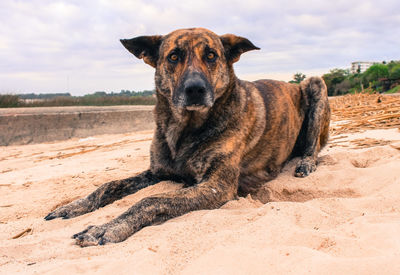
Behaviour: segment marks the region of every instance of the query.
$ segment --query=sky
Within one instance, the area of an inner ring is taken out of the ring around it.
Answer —
[[[0,0],[0,94],[15,93],[52,93],[69,92],[73,95],[81,95],[97,91],[144,90],[154,89],[154,69],[135,57],[123,48],[118,39],[143,35],[166,34],[176,29],[192,27],[205,27],[220,35],[230,33],[246,37],[262,50],[244,53],[235,67],[235,71],[239,78],[249,80],[268,78],[289,81],[295,72],[302,72],[308,76],[321,75],[334,68],[349,68],[352,61],[387,61],[400,59],[400,0],[337,0],[333,1],[311,0],[294,1],[280,0],[226,0],[203,1],[199,0],[173,1],[149,0],[50,0]]]

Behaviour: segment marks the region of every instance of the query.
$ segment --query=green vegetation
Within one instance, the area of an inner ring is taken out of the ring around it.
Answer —
[[[329,96],[343,95],[348,93],[365,92],[394,93],[399,90],[400,80],[400,61],[392,61],[388,63],[384,62],[380,64],[374,64],[363,73],[359,73],[351,74],[348,70],[338,69],[334,69],[322,76],[327,86]]]
[[[302,73],[301,73],[297,72],[299,73],[294,74],[293,79],[295,79],[288,82],[290,83],[299,83],[305,79],[306,77],[306,75]]]
[[[42,94],[38,94],[31,93],[27,94],[22,94],[16,95],[21,99],[51,99],[57,97],[69,97],[72,95],[69,93],[58,93]]]
[[[15,95],[10,94],[4,95],[0,95],[0,108],[21,107],[38,107],[61,106],[100,106],[123,105],[154,105],[156,102],[154,89],[151,91],[147,90],[138,92],[126,90],[121,90],[119,93],[100,91],[82,96],[73,96],[69,93],[37,94],[32,93]],[[350,73],[349,70],[339,69],[333,69],[328,73],[322,76],[327,86],[329,96],[344,95],[342,94],[363,92],[372,93],[376,92],[383,93],[400,93],[400,61],[392,61],[373,65],[366,71],[362,73],[358,72],[354,74]],[[303,73],[297,72],[290,83],[299,83],[307,77]]]
[[[15,107],[19,107],[19,101],[20,101],[18,96],[14,95],[0,95],[0,108]]]
[[[107,93],[103,91],[96,92],[92,94],[88,94],[84,96],[72,96],[68,93],[44,94],[33,94],[35,93],[16,95],[0,95],[0,108],[21,107],[42,107],[65,106],[101,106],[124,105],[154,105],[156,101],[154,96],[155,92],[153,91],[144,91],[136,92],[127,90],[123,90],[119,93]]]
[[[384,93],[388,94],[399,93],[400,93],[400,85],[397,86],[391,89]]]

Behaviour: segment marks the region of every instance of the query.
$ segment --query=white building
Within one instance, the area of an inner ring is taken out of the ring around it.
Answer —
[[[358,61],[351,63],[351,67],[350,72],[354,74],[355,73],[361,73],[365,72],[368,68],[375,64],[376,64],[376,62]]]

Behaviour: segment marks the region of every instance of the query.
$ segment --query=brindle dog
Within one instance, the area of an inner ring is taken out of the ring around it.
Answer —
[[[72,218],[95,210],[148,186],[167,180],[185,184],[180,190],[146,198],[137,203],[120,216],[105,224],[98,226],[90,226],[85,230],[73,236],[79,246],[101,245],[111,242],[121,242],[144,227],[170,219],[195,210],[218,208],[228,201],[236,198],[238,193],[244,194],[252,192],[263,183],[277,176],[284,164],[293,157],[301,156],[294,173],[298,177],[305,177],[316,169],[317,152],[327,143],[330,114],[326,85],[320,77],[309,78],[298,85],[270,80],[260,80],[253,82],[239,80],[234,74],[233,63],[239,60],[241,54],[258,48],[245,38],[229,34],[219,36],[206,29],[197,28],[178,30],[164,36],[143,36],[120,41],[127,50],[156,69],[155,77],[157,101],[155,108],[156,127],[150,153],[151,157],[150,169],[136,176],[127,179],[114,181],[104,184],[88,196],[56,209],[44,218],[50,220],[58,217]]]

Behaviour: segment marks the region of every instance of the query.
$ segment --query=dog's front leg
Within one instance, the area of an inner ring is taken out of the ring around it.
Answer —
[[[112,181],[104,184],[86,197],[76,200],[66,205],[59,207],[47,215],[44,219],[49,220],[60,217],[66,219],[74,217],[88,213],[113,202],[127,195],[132,194],[141,189],[159,182],[149,169],[136,176],[130,178]]]
[[[73,236],[76,240],[76,243],[81,246],[101,245],[111,242],[115,243],[123,241],[143,227],[167,220],[182,215],[191,211],[203,209],[214,209],[219,207],[228,201],[234,198],[237,193],[237,189],[239,169],[227,167],[221,168],[206,181],[197,185],[176,191],[146,198],[136,204],[120,216],[109,222],[100,226],[90,226],[85,230]]]

